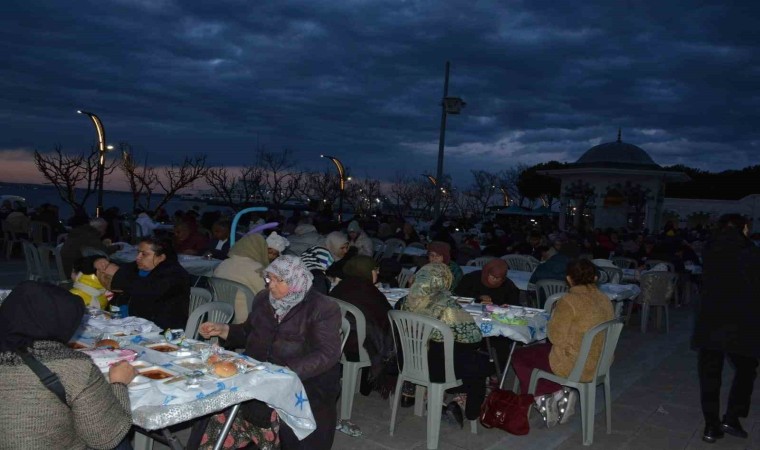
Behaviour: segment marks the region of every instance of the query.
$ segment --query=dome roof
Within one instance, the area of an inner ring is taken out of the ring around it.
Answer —
[[[626,143],[619,139],[616,141],[600,144],[593,147],[588,150],[576,161],[575,165],[602,167],[621,167],[661,169],[659,165],[655,163],[648,153],[639,147],[632,144]]]

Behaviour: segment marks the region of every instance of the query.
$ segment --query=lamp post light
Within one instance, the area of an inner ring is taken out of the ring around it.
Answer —
[[[448,89],[450,62],[446,61],[445,72],[444,90],[442,102],[442,114],[439,141],[439,148],[437,166],[436,179],[440,180],[443,175],[443,164],[445,140],[445,134],[447,118],[448,114],[456,115],[460,114],[461,110],[466,104],[461,98],[448,96]],[[441,214],[441,192],[436,189],[435,206],[435,212],[434,214],[436,218]]]
[[[431,175],[426,174],[422,174],[422,176],[427,178],[430,182],[434,188],[435,187],[437,186],[437,179]]]
[[[339,198],[338,217],[338,221],[342,223],[343,204],[345,185],[346,181],[350,180],[350,177],[346,177],[345,169],[341,161],[335,157],[323,154],[319,156],[322,158],[330,159],[335,165],[338,171],[339,179]]]
[[[504,198],[504,206],[509,206],[510,201],[510,197],[508,192],[506,191],[504,187],[500,186],[499,188]],[[492,186],[492,188],[496,188],[496,186]]]
[[[98,139],[98,147],[99,153],[97,177],[96,183],[98,192],[97,198],[96,217],[101,217],[103,212],[103,191],[104,181],[105,155],[107,150],[114,147],[106,145],[105,131],[101,120],[95,113],[79,110],[76,112],[79,114],[87,115],[93,123],[95,127]]]

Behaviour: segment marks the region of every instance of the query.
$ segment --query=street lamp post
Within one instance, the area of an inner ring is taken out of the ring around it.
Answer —
[[[342,223],[343,204],[345,184],[348,178],[346,176],[344,167],[341,161],[335,157],[323,154],[319,156],[322,158],[330,159],[335,165],[338,171],[339,179],[339,198],[338,221]]]
[[[98,192],[97,198],[96,217],[101,217],[103,212],[103,190],[104,180],[105,156],[107,148],[106,143],[104,126],[98,116],[90,112],[79,110],[76,113],[87,115],[91,120],[95,126],[98,139],[98,145],[99,153],[97,179],[96,181]]]
[[[504,206],[509,206],[510,198],[509,194],[505,189],[504,187],[500,186],[499,188],[504,198]],[[491,186],[495,188],[497,186]]]
[[[446,61],[445,72],[444,90],[442,102],[442,114],[439,141],[439,148],[437,166],[436,179],[442,179],[443,173],[443,164],[445,140],[445,133],[447,118],[448,114],[458,115],[466,104],[461,98],[448,96],[448,89],[450,62]],[[441,194],[440,190],[436,190],[435,197],[435,212],[434,214],[436,218],[441,214]]]

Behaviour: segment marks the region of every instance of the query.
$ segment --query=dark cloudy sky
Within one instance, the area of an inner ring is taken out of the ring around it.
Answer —
[[[79,150],[94,142],[94,129],[75,109],[91,110],[104,119],[109,143],[129,142],[140,156],[148,153],[152,164],[178,162],[185,154],[207,153],[213,165],[241,165],[252,160],[257,143],[273,150],[290,148],[304,167],[324,169],[319,153],[338,155],[356,176],[368,175],[389,179],[400,169],[412,175],[435,170],[445,60],[452,61],[450,93],[468,102],[462,115],[449,117],[445,167],[458,183],[469,182],[469,168],[499,169],[551,160],[573,161],[590,146],[615,139],[618,127],[623,128],[623,140],[644,147],[660,165],[681,163],[714,171],[760,163],[760,1],[652,1],[570,0],[481,1],[307,0],[303,1],[163,0],[3,1],[0,17],[0,154],[5,160],[0,176],[8,179],[11,167],[21,168],[30,150],[50,150],[58,142],[67,150]]]

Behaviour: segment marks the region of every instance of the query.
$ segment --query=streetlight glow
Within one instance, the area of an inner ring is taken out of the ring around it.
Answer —
[[[112,146],[106,146],[106,140],[104,127],[99,117],[95,114],[87,111],[77,110],[78,115],[79,114],[87,115],[91,120],[95,126],[98,139],[98,148],[99,152],[97,184],[98,194],[98,200],[96,210],[96,216],[101,217],[103,210],[103,195],[104,177],[105,155],[107,149],[112,149]]]
[[[319,157],[329,159],[333,162],[336,167],[338,171],[339,179],[339,202],[338,221],[341,222],[342,220],[343,205],[343,201],[345,186],[345,182],[351,180],[351,177],[346,177],[345,169],[341,161],[335,157],[328,155],[321,154]]]

